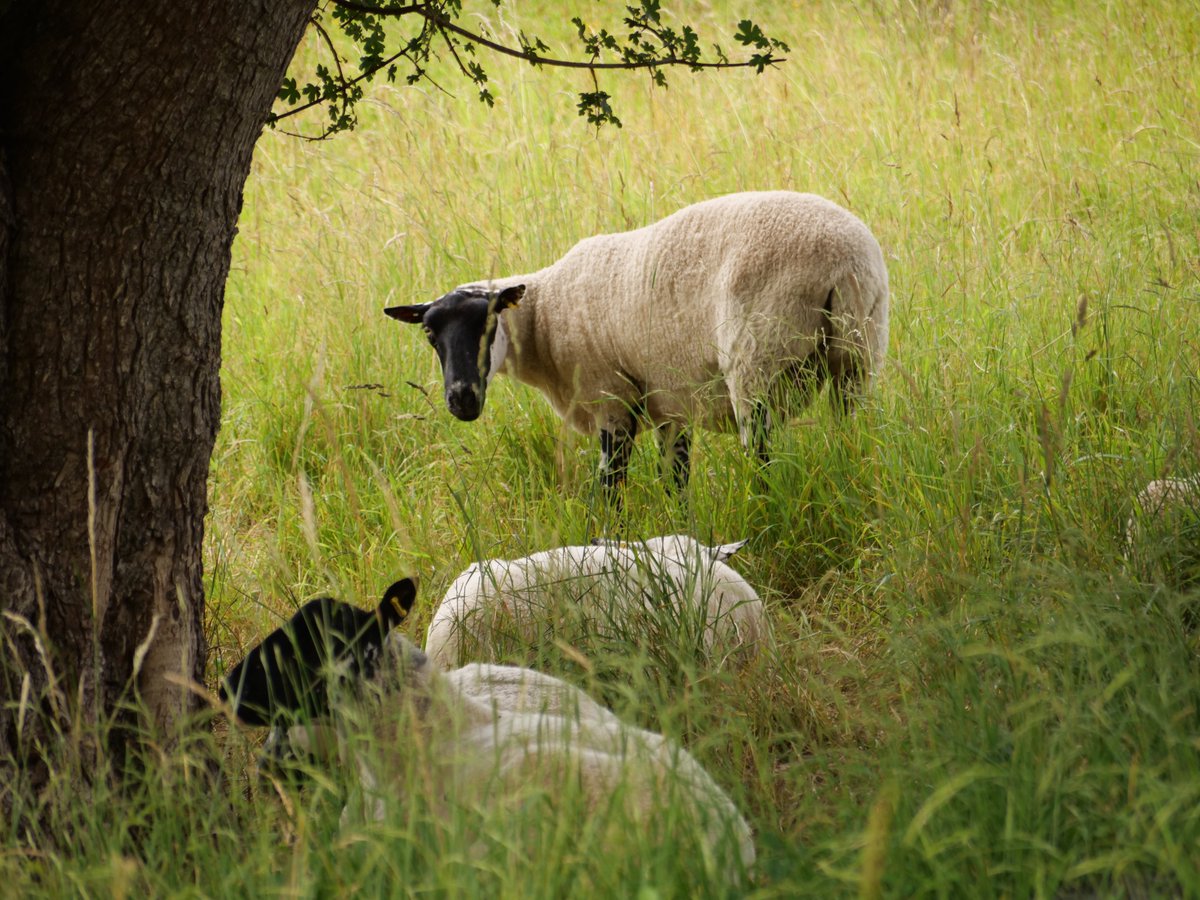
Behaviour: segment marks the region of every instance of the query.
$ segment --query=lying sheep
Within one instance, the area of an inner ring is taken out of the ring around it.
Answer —
[[[384,820],[389,802],[409,802],[406,790],[418,789],[431,799],[435,814],[444,819],[455,806],[512,815],[532,796],[542,796],[553,805],[578,802],[589,817],[588,831],[628,848],[630,825],[642,827],[653,841],[670,804],[677,815],[681,805],[703,846],[702,860],[712,860],[724,877],[733,882],[755,862],[755,850],[750,830],[732,801],[690,754],[662,736],[630,726],[567,683],[529,670],[495,666],[470,666],[456,672],[440,672],[422,652],[396,633],[388,639],[389,657],[395,662],[382,679],[375,701],[360,711],[364,736],[342,722],[338,742],[325,742],[344,764],[355,766],[362,789],[362,808],[368,820]],[[292,738],[297,745],[307,747],[312,734],[296,725]],[[354,819],[354,802],[343,813],[343,828]]]
[[[745,543],[708,547],[683,534],[630,543],[607,541],[599,545],[562,547],[514,560],[491,560],[469,566],[452,584],[435,612],[427,634],[426,650],[437,664],[449,668],[464,661],[464,641],[477,646],[486,658],[497,635],[510,636],[524,647],[536,646],[550,628],[575,614],[593,631],[619,638],[639,637],[634,617],[640,613],[656,614],[658,605],[667,605],[672,625],[698,627],[704,650],[724,654],[756,650],[769,634],[763,604],[752,587],[725,562]]]
[[[473,663],[442,673],[441,677],[461,693],[482,703],[496,714],[535,713],[556,716],[569,716],[598,721],[611,721],[616,718],[608,709],[590,698],[586,693],[557,678],[526,668],[486,663]]]
[[[384,313],[402,322],[422,325],[442,364],[447,407],[460,420],[472,421],[482,413],[488,383],[500,371],[542,390],[560,417],[585,434],[599,434],[602,482],[611,488],[624,479],[633,440],[642,417],[654,423],[678,488],[686,485],[689,469],[687,427],[694,423],[716,428],[736,423],[742,443],[764,459],[772,409],[784,414],[780,385],[794,383],[803,406],[828,379],[835,408],[847,409],[883,361],[888,335],[888,277],[880,246],[864,224],[845,209],[816,195],[777,191],[734,194],[697,203],[640,230],[585,238],[554,264],[535,273],[460,286],[432,303],[390,307]]]
[[[1178,590],[1187,590],[1200,584],[1200,475],[1185,479],[1173,478],[1150,481],[1137,495],[1133,512],[1126,525],[1127,550],[1149,564],[1149,573],[1157,580]]]
[[[580,690],[561,680],[528,668],[484,663],[475,663],[440,673],[441,681],[464,696],[481,704],[496,716],[531,713],[601,722],[618,721],[613,713]],[[259,766],[275,772],[281,763],[303,761],[310,763],[331,760],[338,754],[337,712],[345,710],[345,702],[327,706],[322,715],[272,729],[260,754]],[[385,652],[386,657],[400,651],[400,657],[390,659],[392,666],[410,656],[416,661],[427,659],[426,654],[408,648],[405,642],[391,645],[391,653]],[[375,683],[383,682],[385,677],[380,666],[360,678]],[[342,700],[353,700],[359,696],[359,691],[346,691]]]

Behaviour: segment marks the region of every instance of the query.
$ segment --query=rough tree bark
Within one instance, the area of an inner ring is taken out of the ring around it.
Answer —
[[[201,543],[209,462],[218,426],[221,311],[231,248],[253,148],[316,0],[184,0],[99,4],[85,0],[0,0],[0,610],[0,767],[34,751],[38,710],[65,721],[72,710],[99,721],[121,719],[124,700],[139,698],[164,734],[195,701],[167,676],[201,680],[204,656]]]

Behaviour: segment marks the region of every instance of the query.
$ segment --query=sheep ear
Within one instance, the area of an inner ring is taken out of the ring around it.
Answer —
[[[430,307],[432,303],[423,303],[425,304],[405,305],[389,307],[384,309],[384,313],[390,317],[400,321],[411,324],[420,324],[423,320],[424,314]]]
[[[417,580],[413,578],[406,578],[392,584],[384,593],[381,605],[385,620],[397,625],[405,619],[414,604],[417,592]]]
[[[516,308],[525,294],[526,288],[525,284],[521,284],[502,289],[497,296],[494,307],[497,312],[510,308]]]
[[[748,543],[748,538],[737,542],[713,546],[709,548],[712,553],[714,560],[722,562],[727,561]]]

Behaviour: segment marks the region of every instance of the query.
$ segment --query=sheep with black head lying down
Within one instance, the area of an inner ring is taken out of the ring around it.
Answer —
[[[354,692],[362,681],[373,677],[384,656],[384,642],[389,632],[406,618],[416,597],[417,582],[408,577],[389,585],[375,611],[367,611],[327,596],[307,601],[288,621],[267,635],[222,679],[218,687],[219,698],[230,705],[233,715],[245,725],[271,727],[260,754],[260,764],[270,768],[292,754],[286,734],[293,723],[326,720],[338,695]]]
[[[617,720],[612,712],[567,682],[528,668],[487,663],[474,663],[451,670],[442,670],[439,676],[442,682],[465,697],[481,704],[494,715],[533,714],[608,722]],[[328,707],[323,716],[272,731],[264,755],[275,763],[288,759],[316,762],[335,758],[338,752],[337,711],[347,709],[345,702]],[[402,643],[395,643],[389,656],[393,664],[407,660],[423,665],[428,656]],[[368,676],[373,686],[390,685],[377,669]],[[356,691],[344,693],[344,701],[352,702],[361,695]]]
[[[375,611],[367,611],[327,596],[307,601],[289,620],[266,636],[221,680],[218,689],[220,699],[230,703],[237,718],[247,725],[272,726],[300,715],[319,717],[329,713],[331,679],[357,680],[372,677],[382,655],[384,641],[390,631],[407,617],[416,597],[417,583],[408,577],[389,586]]]
[[[362,791],[343,810],[342,827],[352,824],[360,807],[368,820],[386,819],[389,805],[413,802],[407,792],[416,789],[432,800],[435,814],[444,819],[456,806],[505,815],[519,812],[531,797],[540,797],[552,806],[583,813],[590,833],[599,834],[607,849],[631,846],[629,828],[639,829],[640,841],[662,840],[656,828],[672,816],[684,815],[688,833],[704,847],[699,865],[709,862],[720,876],[733,882],[755,862],[755,851],[750,829],[729,797],[688,752],[662,736],[629,725],[566,682],[529,670],[498,666],[471,666],[443,673],[420,651],[396,633],[387,640],[392,666],[379,677],[379,691],[357,710],[349,710],[336,727],[338,740],[313,743],[312,731],[296,726],[289,737],[298,748],[335,752],[341,765],[354,765]]]
[[[836,408],[847,409],[883,361],[888,335],[888,277],[880,246],[862,221],[831,201],[809,194],[775,191],[732,194],[691,205],[656,223],[630,232],[587,237],[552,265],[535,273],[464,285],[429,303],[391,307],[384,311],[399,321],[422,325],[442,364],[447,407],[460,420],[472,421],[481,414],[489,381],[502,371],[543,391],[559,416],[577,430],[600,437],[602,482],[611,488],[623,479],[640,418],[654,423],[679,488],[688,479],[689,424],[717,427],[736,424],[743,444],[764,459],[772,409],[781,414],[779,385],[795,383],[802,405],[828,380]]]
[[[763,605],[754,589],[725,562],[746,542],[709,547],[681,534],[639,542],[602,541],[595,545],[562,547],[511,560],[490,560],[471,565],[450,586],[433,616],[426,638],[426,650],[437,664],[448,668],[467,661],[467,650],[488,657],[498,635],[530,648],[539,645],[557,624],[573,616],[586,623],[590,632],[620,639],[649,639],[638,619],[657,616],[682,629],[697,628],[705,652],[742,658],[753,654],[770,635]]]

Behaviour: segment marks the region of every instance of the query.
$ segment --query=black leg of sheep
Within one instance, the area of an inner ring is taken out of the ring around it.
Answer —
[[[622,427],[612,430],[604,429],[600,430],[600,447],[601,451],[600,470],[601,483],[607,496],[612,497],[619,506],[621,502],[619,489],[625,481],[636,431],[636,425]]]
[[[674,494],[683,493],[688,484],[690,472],[690,440],[686,429],[675,423],[665,423],[658,426],[656,432],[663,461],[664,476],[669,469],[672,478],[670,486]]]

